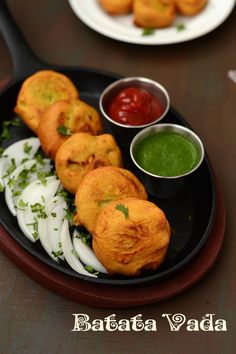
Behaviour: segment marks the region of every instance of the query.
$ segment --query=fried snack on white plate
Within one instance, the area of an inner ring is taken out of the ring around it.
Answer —
[[[206,5],[208,1],[206,0],[175,0],[175,2],[177,9],[181,14],[190,16],[198,13],[203,10],[203,9]]]
[[[29,128],[37,134],[38,125],[41,118],[46,108],[56,101],[64,99],[77,98],[79,97],[79,93],[76,88],[72,82],[68,77],[61,73],[50,70],[43,70],[37,72],[26,79],[23,83],[19,92],[17,99],[16,105],[14,110],[23,120]]]
[[[61,145],[56,154],[55,165],[58,176],[66,190],[75,194],[78,187],[83,177],[90,171],[96,168],[111,165],[120,167],[122,164],[121,152],[112,135],[108,134],[103,134],[98,136],[94,136],[88,133],[75,133]]]
[[[134,0],[99,0],[99,2],[103,9],[107,12],[112,15],[121,15],[130,13],[132,11],[133,1]]]
[[[167,27],[171,25],[174,19],[176,14],[174,0],[134,0],[133,10],[134,18],[134,24],[139,27],[148,28],[162,28]]]
[[[169,224],[163,211],[153,203],[148,201],[134,198],[127,198],[118,200],[110,203],[102,209],[97,220],[93,237],[93,249],[98,258],[110,274],[121,274],[127,276],[135,276],[140,274],[145,271],[154,271],[161,265],[165,258],[171,234]]]
[[[100,134],[102,131],[102,123],[98,112],[92,107],[86,103],[78,99],[72,99],[68,100],[60,100],[55,102],[46,109],[40,120],[38,128],[38,136],[40,140],[42,148],[46,154],[54,160],[58,149],[69,137],[71,135],[77,132],[88,132],[94,135]]]
[[[147,194],[144,186],[132,172],[126,169],[112,166],[105,167],[102,167],[88,172],[81,182],[77,190],[75,200],[76,209],[77,213],[75,219],[76,223],[84,226],[91,233],[93,233],[97,219],[102,209],[109,203],[115,200],[129,197],[133,197],[143,199],[147,199]]]

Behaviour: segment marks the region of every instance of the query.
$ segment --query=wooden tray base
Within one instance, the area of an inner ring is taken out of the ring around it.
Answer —
[[[202,250],[192,263],[168,280],[143,285],[126,287],[109,286],[87,282],[64,274],[52,268],[38,260],[25,250],[6,232],[4,228],[0,225],[0,247],[5,254],[11,259],[13,263],[30,277],[48,289],[57,293],[66,298],[78,303],[94,307],[109,308],[121,308],[139,306],[154,303],[171,297],[184,291],[192,286],[204,276],[214,264],[221,249],[224,237],[225,221],[225,207],[223,194],[218,180],[216,182],[217,206],[215,220],[212,230],[206,243]]]

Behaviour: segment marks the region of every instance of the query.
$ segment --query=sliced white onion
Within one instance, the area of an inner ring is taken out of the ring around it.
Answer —
[[[50,171],[52,167],[51,164],[51,160],[49,159],[44,159],[42,160],[43,164],[38,162],[35,158],[30,160],[26,161],[15,169],[9,176],[8,181],[5,186],[5,199],[8,207],[11,213],[15,216],[16,214],[16,208],[17,202],[19,198],[19,194],[14,196],[14,192],[18,190],[21,191],[22,188],[19,187],[17,182],[20,174],[23,170],[29,170],[33,167],[32,166],[36,165],[36,172],[32,172],[28,174],[28,183],[30,183],[35,180],[38,179],[38,173],[42,172],[46,173]],[[11,185],[10,182],[12,180],[16,181],[14,185]]]
[[[2,157],[0,157],[0,190],[1,190],[3,189],[5,184],[3,178],[2,179],[3,173],[3,167],[4,161]]]
[[[97,277],[96,275],[89,272],[84,268],[82,264],[79,260],[76,254],[76,251],[74,250],[70,235],[69,229],[69,225],[67,219],[64,219],[62,227],[61,236],[62,249],[66,260],[69,265],[77,272],[84,275],[92,277]]]
[[[67,205],[66,204],[65,199],[59,196],[56,196],[49,200],[45,207],[45,212],[47,215],[47,219],[39,219],[38,224],[38,232],[40,241],[42,245],[46,251],[53,260],[58,261],[58,258],[64,260],[64,255],[60,254],[62,250],[60,237],[63,221],[66,214]]]
[[[34,137],[33,137],[25,139],[21,140],[20,140],[12,144],[4,150],[2,158],[3,160],[2,172],[0,167],[1,177],[5,182],[5,184],[8,179],[8,174],[9,168],[14,167],[14,164],[17,168],[24,160],[25,159],[32,159],[38,150],[40,146],[40,142],[38,138]]]
[[[44,206],[56,193],[61,182],[54,176],[50,177],[46,177],[46,183],[44,184],[39,180],[34,181],[27,186],[23,191],[18,201],[17,206],[17,215],[18,223],[22,231],[27,238],[34,242],[38,239],[38,235],[36,234],[36,230],[35,226],[38,222],[38,214],[31,211],[31,206],[38,203]]]
[[[75,230],[73,234],[73,244],[74,248],[78,255],[80,259],[85,265],[90,266],[95,270],[102,273],[108,273],[104,266],[101,263],[91,248],[87,245],[79,238],[79,234],[78,230]]]

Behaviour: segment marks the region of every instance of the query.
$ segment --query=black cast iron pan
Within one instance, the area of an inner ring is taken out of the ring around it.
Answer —
[[[149,199],[155,202],[164,210],[172,228],[172,237],[166,259],[162,266],[154,273],[145,275],[130,279],[119,277],[109,277],[89,278],[75,272],[64,263],[58,264],[51,260],[38,242],[32,243],[24,237],[19,228],[16,220],[8,210],[4,198],[4,194],[0,193],[0,222],[11,237],[36,258],[50,266],[70,276],[101,284],[120,285],[131,285],[157,281],[172,277],[196,257],[204,245],[212,228],[216,206],[214,180],[208,157],[206,156],[200,168],[187,179],[184,191],[177,197],[167,200],[158,200],[154,195],[150,195]],[[0,1],[0,29],[8,47],[13,61],[13,76],[10,83],[0,96],[0,121],[7,120],[14,118],[13,110],[20,87],[26,77],[40,69],[54,69],[67,75],[75,84],[79,90],[81,98],[98,109],[98,102],[101,92],[110,84],[120,77],[119,75],[99,70],[83,67],[57,67],[44,62],[37,58],[28,46],[16,25],[4,1]],[[8,144],[32,135],[31,131],[23,124],[19,127],[15,127],[12,131],[12,137]],[[180,114],[171,107],[169,112],[163,121],[187,126],[187,123]],[[127,150],[123,150],[123,156],[125,160],[125,168],[135,171]],[[104,128],[109,132],[108,127]]]

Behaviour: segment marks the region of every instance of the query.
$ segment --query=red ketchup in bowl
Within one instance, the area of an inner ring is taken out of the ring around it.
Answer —
[[[111,101],[107,108],[107,112],[110,118],[119,123],[124,124],[136,126],[139,125],[144,125],[156,120],[164,113],[164,109],[161,103],[156,96],[153,95],[145,89],[137,87],[128,87],[119,92]]]

